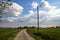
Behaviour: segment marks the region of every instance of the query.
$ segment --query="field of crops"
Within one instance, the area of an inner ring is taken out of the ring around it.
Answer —
[[[13,40],[13,39],[16,35],[21,29],[13,28],[0,28],[0,40]]]
[[[60,40],[60,28],[40,28],[39,32],[38,33],[37,28],[29,28],[28,27],[27,32],[37,40]]]

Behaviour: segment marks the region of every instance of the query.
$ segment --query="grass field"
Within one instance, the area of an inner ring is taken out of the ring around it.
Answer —
[[[13,40],[13,39],[16,35],[21,29],[13,28],[0,28],[0,40]]]
[[[38,34],[37,28],[29,28],[28,27],[27,32],[37,40],[60,40],[60,28],[40,28],[39,32]]]

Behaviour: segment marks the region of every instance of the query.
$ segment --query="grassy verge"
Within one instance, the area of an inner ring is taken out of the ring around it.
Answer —
[[[21,30],[23,29],[11,28],[0,28],[0,40],[13,40],[14,38],[20,30]]]
[[[37,40],[44,40],[39,36],[37,35],[38,33],[36,28],[28,28],[27,30],[28,34],[29,34]]]
[[[60,28],[40,28],[39,33],[37,32],[37,28],[29,28],[28,27],[27,32],[37,40],[60,40]]]

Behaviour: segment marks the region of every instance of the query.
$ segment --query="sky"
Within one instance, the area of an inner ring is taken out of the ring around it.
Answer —
[[[2,22],[0,22],[0,27],[13,27],[26,26],[37,26],[37,6],[39,6],[39,23],[40,27],[48,27],[53,26],[60,25],[60,0],[12,0],[12,4],[13,5],[9,6],[8,10],[7,7],[4,11],[3,9],[2,16]]]

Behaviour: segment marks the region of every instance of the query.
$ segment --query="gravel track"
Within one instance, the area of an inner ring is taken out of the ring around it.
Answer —
[[[34,38],[29,35],[26,31],[26,29],[21,30],[19,33],[18,33],[14,39],[15,40],[36,40]]]

